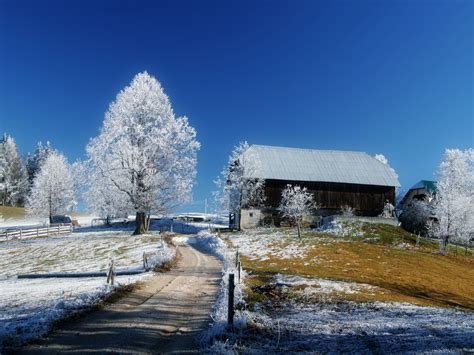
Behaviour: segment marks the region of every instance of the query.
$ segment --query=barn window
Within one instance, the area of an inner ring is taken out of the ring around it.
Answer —
[[[250,216],[252,219],[253,215],[253,212],[250,212],[249,214],[249,218]]]

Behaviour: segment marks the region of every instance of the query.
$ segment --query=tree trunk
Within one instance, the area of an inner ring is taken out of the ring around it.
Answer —
[[[300,240],[301,236],[301,231],[300,222],[297,222],[297,227],[298,237]]]
[[[149,218],[146,213],[142,212],[136,212],[136,227],[134,232],[133,235],[139,235],[144,234],[149,231],[148,230],[148,220]]]

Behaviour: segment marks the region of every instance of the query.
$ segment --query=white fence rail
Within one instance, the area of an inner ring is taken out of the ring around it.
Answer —
[[[22,228],[6,229],[0,230],[0,241],[4,240],[19,239],[23,239],[39,237],[57,236],[62,235],[66,235],[71,233],[73,229],[72,224],[59,224],[52,226],[47,227],[29,228]]]

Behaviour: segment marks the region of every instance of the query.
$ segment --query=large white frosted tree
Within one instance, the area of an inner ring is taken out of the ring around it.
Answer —
[[[265,201],[265,183],[264,179],[256,178],[254,173],[258,165],[257,157],[252,152],[247,142],[241,142],[232,150],[227,163],[222,170],[221,175],[214,181],[216,185],[217,189],[214,193],[214,199],[219,210],[227,210],[236,217],[235,222],[238,226],[240,221],[240,212],[241,208],[250,208],[261,207]]]
[[[442,251],[446,253],[448,249],[448,245],[453,239],[459,242],[467,244],[474,235],[474,149],[461,150],[457,149],[446,149],[443,160],[439,167],[436,196],[434,203],[434,211],[437,221],[434,226],[434,233],[440,238]]]
[[[126,217],[130,211],[133,211],[133,207],[127,194],[117,189],[110,179],[105,176],[97,169],[88,169],[86,165],[79,174],[78,178],[86,188],[82,196],[87,206],[89,211],[93,212],[100,216],[107,218],[107,223],[109,223],[112,217]]]
[[[147,73],[143,72],[136,75],[129,86],[125,87],[110,105],[105,117],[99,136],[91,140],[87,147],[87,151],[89,159],[88,164],[91,168],[90,176],[96,179],[89,193],[98,199],[97,203],[101,209],[120,210],[127,210],[136,214],[136,228],[134,234],[143,234],[149,229],[149,217],[151,213],[166,213],[179,204],[190,200],[196,173],[197,152],[200,146],[196,138],[196,130],[190,126],[186,117],[176,117],[174,113],[169,99],[158,81]]]
[[[28,187],[27,175],[14,138],[5,134],[1,140],[0,138],[0,191],[1,205],[19,206],[23,206],[25,201],[26,194]]]
[[[312,194],[307,191],[306,187],[287,185],[285,189],[282,192],[282,196],[279,209],[283,217],[290,219],[297,227],[298,237],[301,238],[301,225],[304,217],[311,214],[319,207],[315,202]]]
[[[70,166],[63,155],[57,152],[52,152],[46,159],[41,166],[34,179],[30,194],[28,198],[26,206],[28,214],[49,218],[52,223],[52,217],[56,215],[61,215],[71,211],[76,203],[74,187],[75,185]]]

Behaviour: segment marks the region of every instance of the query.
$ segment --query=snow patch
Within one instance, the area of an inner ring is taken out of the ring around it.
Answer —
[[[354,294],[366,290],[371,290],[376,289],[376,287],[366,284],[329,280],[325,279],[305,278],[306,277],[277,274],[275,278],[277,285],[290,286],[290,287],[297,286],[306,286],[303,291],[306,294],[324,294],[339,293]]]

